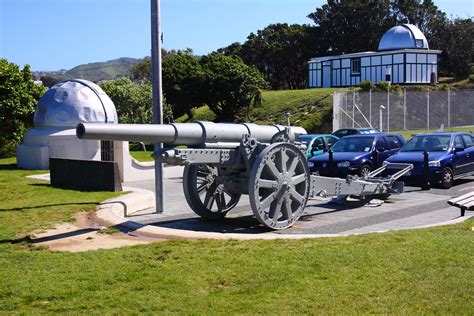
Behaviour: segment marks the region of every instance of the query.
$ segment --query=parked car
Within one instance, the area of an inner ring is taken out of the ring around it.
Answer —
[[[410,163],[414,165],[414,169],[402,179],[418,183],[423,181],[423,173],[424,153],[425,149],[429,154],[429,179],[431,184],[437,185],[443,188],[450,188],[456,179],[474,174],[474,140],[472,135],[465,133],[455,132],[457,133],[431,133],[418,135],[414,137],[396,154],[387,159],[386,162],[401,163]]]
[[[374,134],[370,135],[358,135],[348,136],[340,139],[333,145],[331,149],[333,153],[333,164],[334,176],[345,178],[349,174],[363,176],[380,167],[385,159],[394,154],[405,144],[403,137],[397,134]],[[329,158],[329,153],[323,153],[325,154],[313,157],[307,162],[311,172],[317,172],[321,175],[325,176],[329,175],[329,168],[328,164]]]
[[[342,129],[339,129],[331,134],[339,138],[340,138],[352,135],[357,135],[376,134],[381,133],[378,129],[372,128],[346,128]]]
[[[298,137],[298,140],[306,144],[307,148],[306,155],[308,159],[314,156],[321,155],[330,148],[336,143],[338,139],[336,136],[329,134],[306,134]]]

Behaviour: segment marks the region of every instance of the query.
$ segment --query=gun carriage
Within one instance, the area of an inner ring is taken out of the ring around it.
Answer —
[[[195,213],[203,218],[211,220],[221,219],[238,204],[241,195],[245,194],[249,196],[251,208],[258,221],[267,227],[275,230],[289,228],[300,218],[310,196],[325,196],[346,195],[369,196],[402,193],[404,184],[395,180],[405,172],[411,169],[411,166],[401,166],[403,170],[389,178],[375,178],[385,167],[373,171],[369,176],[364,178],[352,177],[341,179],[310,175],[304,152],[306,149],[303,144],[296,141],[298,136],[307,133],[302,127],[274,125],[263,126],[250,123],[234,124],[228,123],[196,122],[159,125],[81,123],[77,126],[76,133],[80,139],[91,139],[161,143],[171,146],[186,145],[186,148],[166,148],[153,153],[155,161],[176,165],[184,165],[183,184],[183,191],[188,204]]]

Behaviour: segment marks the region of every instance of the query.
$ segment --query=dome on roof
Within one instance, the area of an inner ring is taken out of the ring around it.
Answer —
[[[424,35],[419,28],[414,25],[410,24],[403,24],[392,27],[388,30],[382,37],[379,43],[378,51],[386,50],[403,49],[407,48],[422,49],[429,49],[428,43]]]
[[[37,105],[34,116],[34,127],[71,127],[75,128],[78,123],[118,123],[117,115],[115,105],[107,95],[98,85],[86,80],[79,80],[75,79],[58,83],[51,88],[42,96]]]

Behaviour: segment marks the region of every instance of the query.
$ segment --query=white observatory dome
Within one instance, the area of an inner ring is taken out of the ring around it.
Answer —
[[[383,35],[379,43],[378,51],[388,50],[403,49],[407,48],[420,49],[429,49],[428,43],[424,35],[419,28],[414,25],[410,24],[402,24],[391,28]]]
[[[80,123],[86,122],[91,123],[95,122],[102,123],[118,123],[117,115],[115,107],[112,101],[102,89],[97,85],[89,81],[76,79],[58,83],[51,88],[42,96],[37,105],[34,116],[34,124],[35,128],[42,127],[51,127],[74,128]]]

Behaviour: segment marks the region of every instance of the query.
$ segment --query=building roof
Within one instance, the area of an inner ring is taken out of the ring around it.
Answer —
[[[441,54],[441,50],[411,49],[399,49],[397,50],[385,51],[375,52],[371,51],[365,52],[361,52],[332,56],[328,56],[311,58],[309,61],[310,63],[341,59],[352,58],[356,58],[387,55],[402,53],[424,53],[437,54]]]
[[[84,80],[69,80],[57,84],[48,90],[39,100],[34,115],[34,127],[76,127],[77,124],[84,122],[95,123],[117,123],[117,115],[115,107],[112,101],[100,87],[90,81]]]
[[[401,49],[406,48],[425,49],[429,49],[428,43],[426,38],[419,28],[414,25],[410,24],[403,24],[392,27],[388,30],[382,37],[379,43],[378,51]]]

